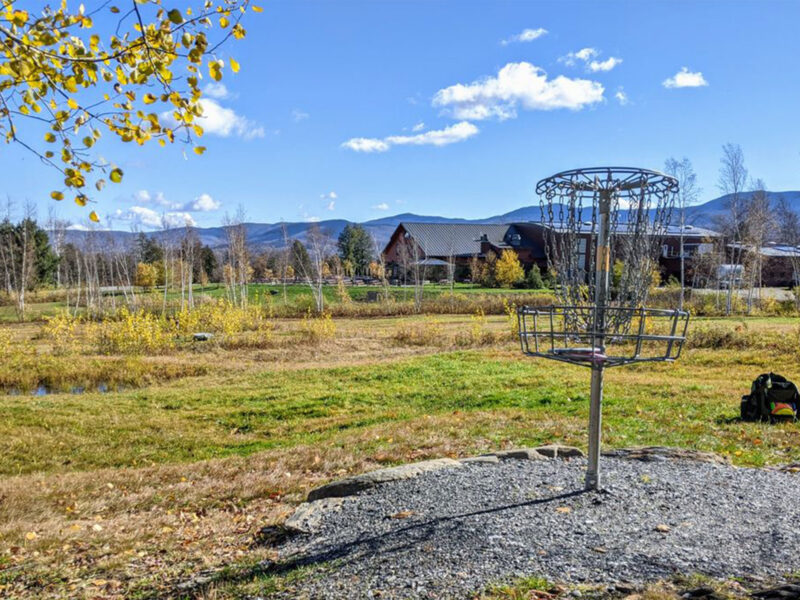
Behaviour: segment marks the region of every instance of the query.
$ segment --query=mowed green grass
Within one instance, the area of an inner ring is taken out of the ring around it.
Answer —
[[[544,443],[554,441],[584,446],[588,412],[589,369],[523,357],[507,350],[488,349],[434,354],[394,362],[345,367],[208,375],[134,391],[104,394],[29,396],[0,396],[0,474],[55,472],[187,462],[309,444],[341,447],[353,452],[375,453],[395,445],[425,448],[426,437],[447,438],[463,453],[495,447]],[[794,425],[770,426],[737,422],[739,399],[757,374],[770,369],[800,380],[796,357],[770,356],[762,351],[689,350],[678,363],[623,367],[607,371],[603,438],[609,447],[649,444],[684,446],[729,454],[737,464],[757,465],[800,459],[800,428]]]

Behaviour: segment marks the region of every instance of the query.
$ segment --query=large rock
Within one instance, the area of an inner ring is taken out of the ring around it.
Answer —
[[[307,498],[309,502],[329,498],[339,498],[353,495],[382,483],[413,478],[427,472],[448,468],[459,468],[464,465],[456,460],[448,458],[441,458],[382,469],[358,475],[335,481],[310,491]]]
[[[707,452],[689,449],[655,446],[641,447],[625,448],[602,453],[605,456],[650,462],[654,462],[670,460],[690,460],[715,464],[726,465],[730,464],[730,460],[726,457],[710,452]]]
[[[551,444],[549,445],[541,446],[534,449],[540,454],[549,458],[579,458],[584,456],[583,451],[575,447],[556,444]]]
[[[501,460],[545,460],[546,457],[533,448],[519,448],[517,449],[513,449],[497,452],[492,454]]]
[[[284,527],[295,532],[308,533],[312,533],[316,531],[325,513],[340,510],[344,499],[342,498],[331,497],[301,504],[289,518],[284,523]]]

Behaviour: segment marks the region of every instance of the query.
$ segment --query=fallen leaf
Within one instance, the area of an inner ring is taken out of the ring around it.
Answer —
[[[32,532],[27,532],[25,535],[26,540],[30,540],[29,541],[33,540],[37,538],[37,534],[35,532],[31,531]]]
[[[572,509],[570,509],[572,508],[567,506],[564,506],[556,508],[556,512],[563,513],[570,513]]]
[[[662,533],[666,533],[670,531],[671,530],[670,526],[669,526],[665,524],[660,524],[655,527],[655,530]]]
[[[415,514],[414,511],[409,510],[405,510],[394,514],[390,516],[390,518],[395,519],[404,519],[409,517]]]

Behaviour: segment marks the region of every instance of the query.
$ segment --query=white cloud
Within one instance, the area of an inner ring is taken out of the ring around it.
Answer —
[[[420,122],[416,124],[411,128],[412,133],[413,132],[418,132],[422,131],[425,127],[425,126],[424,122]]]
[[[379,204],[371,206],[371,209],[384,211],[389,210],[389,205],[385,202]]]
[[[455,118],[480,120],[493,117],[503,120],[516,117],[518,105],[527,110],[550,110],[562,108],[578,110],[603,100],[604,88],[599,82],[561,76],[549,80],[544,70],[527,62],[506,64],[495,77],[489,77],[466,84],[457,84],[438,91],[434,97],[432,105],[442,107]]]
[[[530,28],[526,28],[520,33],[512,36],[500,42],[503,46],[516,42],[531,42],[548,33],[547,29],[541,28],[534,29]]]
[[[156,205],[172,209],[178,209],[182,205],[167,200],[163,192],[157,192],[153,194],[147,190],[139,190],[134,195],[133,201],[139,204],[156,204]]]
[[[307,119],[311,116],[308,113],[296,108],[291,111],[292,118],[295,122],[299,122]]]
[[[134,206],[129,209],[124,211],[119,209],[113,214],[114,218],[135,223],[146,227],[155,228],[159,228],[165,225],[170,228],[196,225],[196,223],[191,215],[187,212],[170,212],[160,213],[146,207]]]
[[[680,71],[673,76],[664,80],[661,84],[666,88],[675,88],[698,87],[708,86],[708,83],[701,72],[690,72],[687,67],[682,67]]]
[[[389,145],[381,140],[373,138],[352,138],[343,143],[342,142],[342,147],[348,148],[357,152],[365,152],[369,153],[374,152],[384,152],[389,149]]]
[[[67,230],[78,231],[89,231],[89,227],[85,225],[81,224],[72,224],[66,227]]]
[[[384,140],[391,145],[427,145],[442,146],[463,141],[479,133],[479,129],[471,123],[463,121],[439,130],[433,130],[411,136],[389,136]]]
[[[335,211],[335,201],[339,196],[333,191],[325,194],[320,194],[320,198],[324,200],[329,200],[327,206],[327,210],[331,211]]]
[[[621,86],[614,95],[615,99],[619,102],[619,104],[623,106],[629,104],[629,99],[626,93]]]
[[[342,146],[358,152],[386,152],[391,146],[400,145],[424,145],[443,146],[463,141],[479,133],[479,129],[474,125],[466,121],[462,121],[440,130],[433,130],[409,136],[405,135],[399,135],[389,136],[382,139],[374,138],[353,138],[344,142]]]
[[[221,203],[208,194],[207,193],[203,193],[185,206],[183,210],[188,210],[200,212],[209,212],[217,210],[221,207]]]
[[[211,82],[202,88],[203,94],[211,98],[220,99],[225,99],[231,97],[231,94],[223,82]]]
[[[557,59],[568,66],[574,66],[578,60],[585,63],[598,56],[599,52],[596,48],[587,47],[575,52],[571,52],[564,56]]]
[[[559,58],[559,61],[568,66],[574,66],[580,62],[583,63],[587,71],[592,72],[605,72],[610,71],[623,62],[622,58],[614,57],[610,57],[605,60],[597,60],[601,53],[597,48],[587,47],[575,52],[571,52],[564,56]]]
[[[599,61],[595,60],[591,61],[587,66],[588,70],[592,72],[600,72],[598,71],[606,72],[611,70],[623,62],[621,58],[614,57],[610,57],[603,61]]]
[[[263,127],[247,118],[237,114],[234,110],[222,106],[213,99],[201,98],[199,101],[203,109],[203,115],[197,119],[199,125],[204,129],[206,133],[226,137],[236,136],[246,140],[264,137],[265,131]]]

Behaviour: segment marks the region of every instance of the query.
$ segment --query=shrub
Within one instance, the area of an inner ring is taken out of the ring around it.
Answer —
[[[318,343],[324,340],[334,338],[336,329],[331,314],[326,312],[318,316],[313,316],[310,310],[301,322],[300,329],[301,338],[310,343]]]
[[[545,287],[538,265],[533,265],[529,271],[526,277],[525,283],[527,288],[532,289],[541,289]]]
[[[424,319],[400,324],[393,335],[394,341],[400,345],[415,346],[441,346],[447,343],[443,335],[443,328],[441,324],[431,319]]]

